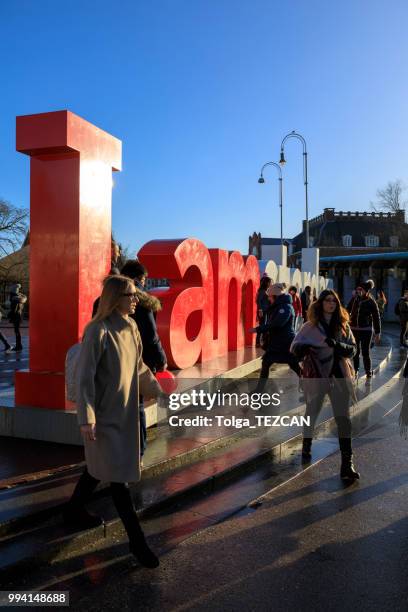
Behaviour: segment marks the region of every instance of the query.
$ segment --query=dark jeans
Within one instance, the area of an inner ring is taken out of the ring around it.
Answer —
[[[260,346],[260,345],[262,334],[261,332],[257,332],[256,337],[256,345],[257,347]],[[265,316],[264,316],[259,319],[258,324],[259,326],[264,324],[265,320]]]
[[[354,368],[357,373],[359,369],[360,353],[360,349],[361,351],[363,359],[363,362],[366,374],[371,374],[372,367],[371,360],[371,356],[370,347],[372,339],[372,330],[352,330],[356,341],[357,349],[356,355],[354,357]]]
[[[0,340],[4,345],[6,349],[10,347],[11,346],[7,339],[2,333],[0,330]]]
[[[15,348],[16,350],[20,350],[23,348],[22,345],[20,330],[20,326],[21,322],[20,320],[13,322],[14,329],[16,338],[16,343]]]
[[[293,354],[288,352],[279,354],[276,352],[269,352],[267,351],[262,358],[262,364],[260,376],[257,386],[256,392],[262,392],[266,386],[270,368],[275,363],[287,364],[300,378],[301,370],[298,360]]]
[[[146,416],[144,408],[144,401],[143,396],[139,395],[139,405],[140,427],[140,456],[143,457],[145,451],[147,446],[147,433],[146,420]]]
[[[407,325],[408,321],[403,319],[400,319],[400,344],[403,345],[405,344],[407,331]]]
[[[143,535],[133,503],[129,489],[126,483],[121,483],[111,482],[110,490],[115,507],[123,523],[131,543],[143,536]],[[67,511],[68,513],[70,508],[74,511],[82,509],[93,493],[100,481],[91,476],[86,467],[76,486],[69,502]]]
[[[310,418],[310,426],[305,425],[303,434],[305,438],[312,438],[316,421],[321,410],[325,396],[328,394],[332,406],[334,417],[337,425],[339,441],[346,438],[351,439],[352,425],[350,415],[350,393],[345,379],[335,379],[332,381],[322,380],[322,390],[310,400],[307,402],[305,416]]]

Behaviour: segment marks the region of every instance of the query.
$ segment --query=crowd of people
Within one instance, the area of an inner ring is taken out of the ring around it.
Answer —
[[[330,399],[337,427],[341,457],[340,477],[345,480],[354,480],[360,477],[353,464],[352,443],[352,428],[350,409],[355,397],[355,385],[358,375],[361,351],[366,375],[366,384],[370,383],[373,374],[371,358],[372,343],[379,343],[381,336],[381,317],[378,304],[369,292],[375,287],[372,280],[359,283],[346,309],[342,304],[336,292],[328,288],[317,296],[310,286],[306,286],[299,299],[296,287],[291,286],[287,292],[285,283],[272,283],[270,279],[262,278],[257,300],[259,325],[252,330],[257,334],[258,343],[264,350],[261,370],[256,392],[262,392],[265,388],[271,366],[276,363],[287,364],[302,380],[301,388],[306,402],[306,415],[309,419],[309,425],[305,427],[303,434],[302,461],[310,461],[314,427],[326,396]],[[408,307],[408,292],[401,309]],[[382,299],[385,307],[386,300],[383,294]]]
[[[145,567],[157,567],[160,561],[147,544],[134,507],[128,484],[139,481],[147,437],[144,399],[161,397],[162,390],[154,374],[167,369],[167,359],[156,328],[156,315],[161,307],[159,300],[145,290],[147,270],[139,260],[128,260],[119,271],[117,251],[113,251],[110,275],[104,280],[101,296],[95,301],[91,319],[84,331],[78,364],[76,393],[78,421],[84,441],[86,466],[64,511],[64,522],[79,528],[90,528],[102,524],[102,519],[86,511],[86,504],[100,481],[109,482],[112,499],[129,538],[130,550]],[[355,399],[355,382],[358,375],[361,352],[367,383],[372,379],[371,347],[380,342],[382,317],[387,304],[386,296],[380,291],[375,300],[371,294],[375,284],[369,280],[358,284],[348,305],[344,307],[335,291],[327,288],[318,295],[309,285],[299,294],[298,287],[273,282],[265,275],[261,280],[256,300],[258,325],[252,330],[256,335],[256,344],[264,350],[257,391],[264,391],[271,367],[275,363],[287,364],[300,379],[309,423],[303,430],[302,461],[311,461],[314,429],[325,398],[329,397],[337,427],[341,457],[340,477],[351,482],[360,477],[353,463],[351,407]],[[7,350],[22,350],[20,327],[24,305],[27,299],[16,284],[10,295],[10,313],[5,313],[13,324],[16,337],[14,348],[0,332],[0,339]],[[395,307],[401,326],[400,343],[405,346],[408,321],[408,290]]]

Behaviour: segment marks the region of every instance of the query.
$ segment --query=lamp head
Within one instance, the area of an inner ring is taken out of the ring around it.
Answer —
[[[261,184],[265,183],[265,181],[262,175],[261,175],[259,179],[258,178],[258,183]]]
[[[279,163],[282,167],[286,162],[284,155],[284,151],[282,148],[281,150]]]

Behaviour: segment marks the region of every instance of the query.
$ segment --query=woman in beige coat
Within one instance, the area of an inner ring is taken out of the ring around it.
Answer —
[[[77,385],[77,414],[85,449],[86,467],[77,485],[64,513],[65,522],[85,529],[102,524],[102,519],[87,512],[84,506],[100,481],[110,482],[113,501],[129,537],[130,550],[142,564],[148,567],[158,567],[159,561],[147,545],[135,511],[127,483],[140,481],[139,415],[138,400],[140,393],[150,398],[159,395],[161,391],[156,379],[142,360],[142,346],[136,323],[128,316],[134,313],[137,301],[135,284],[128,278],[119,275],[108,277],[105,281],[97,312],[95,316],[85,329],[78,366]]]

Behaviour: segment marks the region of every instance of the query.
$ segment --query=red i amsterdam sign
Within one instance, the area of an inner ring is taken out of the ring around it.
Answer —
[[[16,372],[15,385],[15,405],[72,409],[65,396],[64,366],[66,351],[82,337],[83,330],[91,315],[93,302],[100,293],[102,281],[110,266],[112,171],[120,170],[122,162],[122,143],[118,139],[67,110],[16,117],[16,149],[30,157],[30,369]],[[259,281],[258,262],[252,255],[244,259],[239,253],[207,248],[198,239],[148,242],[138,254],[153,277],[170,279],[170,288],[162,297],[163,309],[158,316],[158,329],[167,353],[170,367],[185,368],[254,343],[254,337],[248,330],[254,326],[256,314],[255,296]]]
[[[238,252],[229,252],[219,249],[209,249],[199,239],[189,239],[152,241],[143,246],[137,255],[147,268],[151,277],[169,279],[170,289],[159,295],[163,306],[157,317],[158,332],[168,357],[169,367],[182,369],[193,365],[199,361],[205,361],[224,355],[229,351],[237,350],[254,343],[254,336],[249,330],[256,324],[256,292],[259,286],[260,276],[257,259],[251,255],[245,258]]]

